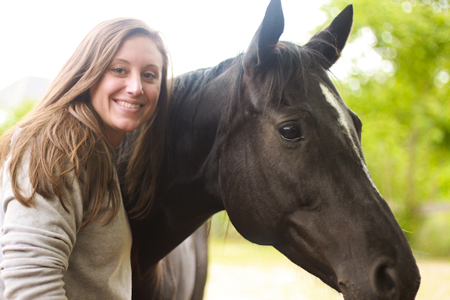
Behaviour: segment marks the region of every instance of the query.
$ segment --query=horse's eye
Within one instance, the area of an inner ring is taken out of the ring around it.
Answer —
[[[289,124],[284,124],[279,128],[279,132],[282,137],[288,140],[296,140],[302,137],[302,134],[299,125],[294,123],[287,123]]]

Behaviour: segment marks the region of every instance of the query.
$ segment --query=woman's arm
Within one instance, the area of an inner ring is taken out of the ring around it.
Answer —
[[[76,235],[81,225],[83,214],[82,199],[78,181],[73,180],[74,185],[70,195],[70,203],[65,203],[68,211],[64,209],[56,196],[45,200],[41,195],[35,194],[34,199],[35,205],[27,208],[16,200],[11,187],[10,176],[4,171],[2,184],[3,194],[1,199],[3,220],[0,241],[3,257],[1,265],[1,278],[5,286],[4,295],[7,299],[67,299],[65,295],[63,276],[68,267],[69,257],[76,241]],[[30,184],[28,176],[28,165],[25,160],[18,178],[24,193],[30,193]]]

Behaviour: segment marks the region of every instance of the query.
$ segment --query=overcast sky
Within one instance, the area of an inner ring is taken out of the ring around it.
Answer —
[[[175,75],[199,68],[212,66],[245,50],[264,16],[269,0],[125,0],[88,0],[69,1],[57,0],[0,0],[0,90],[26,76],[33,76],[53,79],[59,70],[88,32],[96,25],[104,20],[116,17],[135,17],[143,20],[151,27],[163,32],[172,56],[173,67]],[[328,0],[282,0],[285,17],[285,31],[281,39],[302,43],[307,42],[310,31],[327,21],[325,15],[319,8]]]

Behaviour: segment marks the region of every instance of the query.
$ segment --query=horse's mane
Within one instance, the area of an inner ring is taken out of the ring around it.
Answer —
[[[199,91],[205,86],[220,75],[225,71],[235,64],[239,56],[237,57],[231,58],[224,61],[213,67],[208,68],[204,68],[185,73],[178,76],[174,79],[174,88],[173,93],[172,102],[175,102],[175,107],[179,101],[186,99],[187,96]]]
[[[298,84],[303,84],[303,90],[306,96],[308,93],[308,81],[305,79],[311,76],[310,71],[313,65],[316,65],[317,61],[316,57],[316,53],[305,47],[302,47],[296,44],[288,42],[279,42],[275,50],[275,74],[271,83],[271,95],[276,97],[278,101],[282,101],[282,93],[286,85],[292,81],[294,81]]]
[[[223,61],[214,67],[195,70],[178,76],[174,80],[174,88],[171,109],[171,117],[176,123],[176,119],[186,108],[192,109],[201,97],[203,92],[203,88],[216,78],[232,68],[235,68],[230,73],[233,78],[232,82],[229,88],[230,92],[228,96],[228,105],[226,121],[222,123],[224,129],[229,127],[234,119],[243,117],[243,110],[239,108],[243,105],[241,92],[242,88],[242,82],[244,71],[243,61],[245,58],[245,54],[239,54],[238,56]],[[319,61],[324,58],[321,55],[307,47],[302,47],[296,44],[288,42],[279,42],[275,48],[272,58],[268,66],[271,70],[270,75],[269,91],[267,99],[276,99],[280,105],[283,100],[283,91],[286,85],[294,80],[298,84],[303,84],[304,95],[308,95],[308,77],[313,66],[319,65]],[[185,100],[189,98],[189,102]]]
[[[307,96],[309,90],[309,86],[307,78],[311,75],[311,69],[319,65],[319,60],[324,58],[319,53],[306,47],[302,47],[296,44],[289,42],[279,42],[275,48],[271,61],[265,66],[260,67],[270,69],[269,92],[266,99],[267,103],[275,99],[280,106],[283,102],[283,92],[287,84],[294,81],[298,84],[303,84],[304,95]],[[222,132],[226,132],[226,137],[230,134],[233,122],[239,122],[243,120],[244,116],[244,110],[240,108],[246,104],[242,98],[242,82],[244,71],[243,59],[245,59],[243,55],[236,57],[234,62],[238,67],[235,75],[235,79],[230,89],[232,91],[229,96],[228,103],[228,109],[226,119],[221,129]],[[260,76],[268,76],[263,71]]]

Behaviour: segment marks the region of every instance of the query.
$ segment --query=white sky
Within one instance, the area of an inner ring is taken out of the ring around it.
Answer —
[[[59,70],[88,32],[96,25],[104,20],[116,17],[135,17],[143,20],[151,27],[163,32],[172,56],[174,75],[200,68],[213,66],[225,59],[232,57],[245,50],[264,16],[269,0],[145,0],[89,0],[68,1],[62,0],[0,0],[0,90],[26,76],[33,76],[53,79]],[[309,37],[309,32],[327,21],[325,15],[319,8],[328,0],[282,0],[285,17],[285,31],[281,39],[305,44]]]

